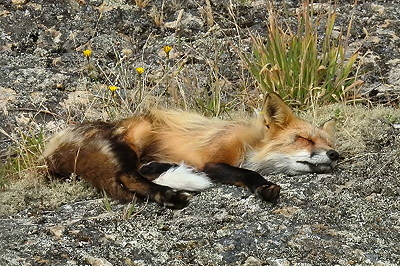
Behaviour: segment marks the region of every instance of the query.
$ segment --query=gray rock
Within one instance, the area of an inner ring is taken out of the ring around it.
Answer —
[[[279,203],[272,205],[261,201],[244,189],[219,185],[195,196],[187,208],[177,211],[169,210],[152,203],[135,203],[134,213],[127,215],[126,206],[112,203],[112,212],[106,211],[100,195],[92,192],[82,193],[83,184],[71,184],[71,190],[65,189],[69,184],[31,184],[21,191],[12,186],[3,186],[0,176],[2,210],[0,222],[0,265],[307,265],[400,265],[400,132],[391,124],[398,124],[400,115],[394,109],[376,118],[369,113],[358,116],[358,126],[348,129],[348,120],[342,119],[343,125],[338,143],[344,157],[334,173],[325,175],[273,176],[267,177],[283,186]],[[222,88],[221,103],[232,103],[233,109],[243,109],[243,88],[249,77],[243,73],[237,50],[249,51],[248,39],[250,31],[265,35],[266,10],[263,1],[211,1],[214,23],[204,18],[205,1],[151,1],[149,7],[139,8],[131,1],[87,1],[0,1],[0,160],[5,155],[15,156],[12,147],[22,138],[20,133],[45,131],[46,135],[71,122],[98,119],[112,119],[143,109],[149,104],[159,103],[165,106],[178,105],[184,107],[193,99],[207,99],[212,92],[205,89],[214,86]],[[399,86],[399,1],[362,1],[353,9],[346,1],[338,1],[338,28],[346,28],[350,14],[355,13],[348,49],[359,49],[365,63],[363,67],[364,95],[373,97],[374,102],[398,104]],[[358,112],[335,106],[329,112],[346,118],[356,116]],[[165,24],[157,25],[149,13],[153,6],[162,11]],[[110,84],[122,87],[116,101],[107,89]],[[296,12],[297,1],[283,1],[290,12]],[[174,47],[168,60],[161,49],[166,44]],[[139,94],[143,81],[152,92],[143,96]],[[82,51],[89,48],[94,51],[88,62]],[[140,77],[136,74],[135,67],[145,67],[146,73]],[[55,199],[57,190],[64,190],[63,197]],[[247,93],[258,94],[251,85]],[[178,25],[179,10],[184,11]],[[235,21],[229,14],[230,9],[235,15]]]

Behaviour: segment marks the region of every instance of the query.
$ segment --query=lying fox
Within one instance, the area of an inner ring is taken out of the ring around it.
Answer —
[[[291,110],[277,94],[271,93],[266,96],[261,114],[252,120],[234,121],[225,121],[182,111],[156,110],[115,122],[91,122],[67,128],[52,137],[44,152],[49,174],[58,177],[64,177],[74,173],[80,176],[99,189],[105,191],[109,196],[122,202],[129,202],[135,197],[147,197],[162,205],[173,208],[184,208],[192,195],[184,191],[197,191],[205,189],[215,183],[220,183],[246,187],[264,201],[275,202],[280,192],[280,186],[266,180],[262,175],[281,173],[292,175],[307,173],[325,173],[331,171],[340,156],[334,149],[332,141],[335,128],[335,121],[331,120],[318,128],[295,116]]]

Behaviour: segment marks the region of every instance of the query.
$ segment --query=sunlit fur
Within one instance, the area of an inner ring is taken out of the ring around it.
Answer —
[[[55,135],[50,141],[44,153],[50,173],[65,174],[76,172],[97,187],[106,190],[112,197],[126,201],[132,199],[132,191],[151,190],[145,183],[131,185],[128,177],[120,174],[139,170],[140,166],[153,161],[179,164],[183,163],[201,172],[208,163],[223,163],[252,170],[264,175],[274,173],[282,173],[293,175],[310,172],[323,173],[331,171],[339,157],[338,153],[333,150],[334,120],[329,121],[319,128],[295,116],[291,110],[277,94],[271,93],[266,98],[260,115],[251,119],[228,121],[212,118],[207,118],[198,114],[172,110],[153,110],[146,114],[134,116],[113,123],[99,122],[87,123],[68,128]],[[185,171],[191,176],[196,177],[196,173],[189,168],[180,168],[180,175],[183,176]],[[174,188],[185,189],[185,184]],[[199,178],[206,181],[200,173]],[[163,182],[173,186],[164,179]],[[121,189],[121,181],[125,188]]]
[[[333,149],[334,120],[328,121],[323,127],[319,128],[295,116],[292,112],[276,94],[270,94],[264,105],[262,115],[252,119],[233,121],[226,121],[214,118],[207,118],[197,114],[180,111],[162,110],[154,110],[144,117],[139,119],[136,117],[125,120],[120,124],[129,129],[126,133],[126,140],[138,154],[142,161],[160,161],[176,163],[183,162],[200,170],[209,162],[223,162],[235,166],[239,166],[253,170],[262,174],[281,173],[292,175],[311,172],[323,173],[332,170],[337,159],[332,160],[327,156],[326,152]]]

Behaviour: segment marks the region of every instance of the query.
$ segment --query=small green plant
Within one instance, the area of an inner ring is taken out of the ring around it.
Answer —
[[[134,217],[140,213],[146,208],[149,201],[149,199],[147,196],[144,200],[144,203],[140,209],[137,209],[137,199],[135,196],[132,201],[125,206],[121,215],[122,215],[122,219],[127,220],[132,219],[130,218]]]
[[[335,108],[334,111],[334,118],[338,119],[342,117],[343,115],[342,113],[344,112],[340,109],[342,108],[337,107],[339,108]]]
[[[107,194],[103,191],[103,203],[104,209],[108,212],[112,212],[111,203],[110,199]]]
[[[10,135],[2,129],[0,127],[0,132],[9,137],[16,145],[12,146],[7,155],[2,158],[3,162],[0,166],[0,188],[4,188],[4,187],[11,178],[18,178],[23,175],[26,175],[28,171],[35,172],[42,166],[38,165],[38,160],[42,152],[44,141],[44,135],[43,130],[37,133],[33,133],[29,131],[25,132],[20,131],[19,134],[20,134],[19,138]]]
[[[221,103],[221,91],[217,84],[214,88],[214,86],[212,86],[212,91],[207,91],[205,92],[203,97],[200,97],[196,99],[196,103],[197,107],[201,110],[202,113],[209,116],[218,116],[221,112],[222,107],[223,109],[223,105]]]
[[[125,206],[122,213],[122,217],[124,220],[128,220],[134,215],[136,208],[136,199],[135,197],[132,201]]]
[[[318,104],[331,103],[357,97],[357,91],[362,83],[354,73],[359,52],[355,52],[347,58],[347,45],[342,34],[333,34],[334,25],[336,17],[336,10],[331,10],[324,14],[314,15],[313,3],[305,0],[298,12],[297,23],[297,31],[293,32],[289,27],[280,26],[276,12],[271,4],[269,8],[269,25],[266,39],[254,36],[252,38],[253,48],[252,55],[243,57],[251,73],[259,83],[264,92],[276,92],[293,106],[302,107]],[[352,25],[350,20],[349,29]],[[324,32],[322,36],[320,29]]]
[[[400,122],[399,117],[394,116],[396,115],[391,114],[387,114],[386,117],[386,119],[389,123],[394,124],[398,124]]]

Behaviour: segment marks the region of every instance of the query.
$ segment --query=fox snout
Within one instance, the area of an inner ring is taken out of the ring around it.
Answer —
[[[337,151],[333,149],[329,149],[328,151],[323,151],[315,152],[311,153],[311,156],[307,159],[301,160],[297,160],[296,163],[299,164],[298,167],[294,167],[301,172],[327,173],[332,171],[335,166],[340,155]]]

